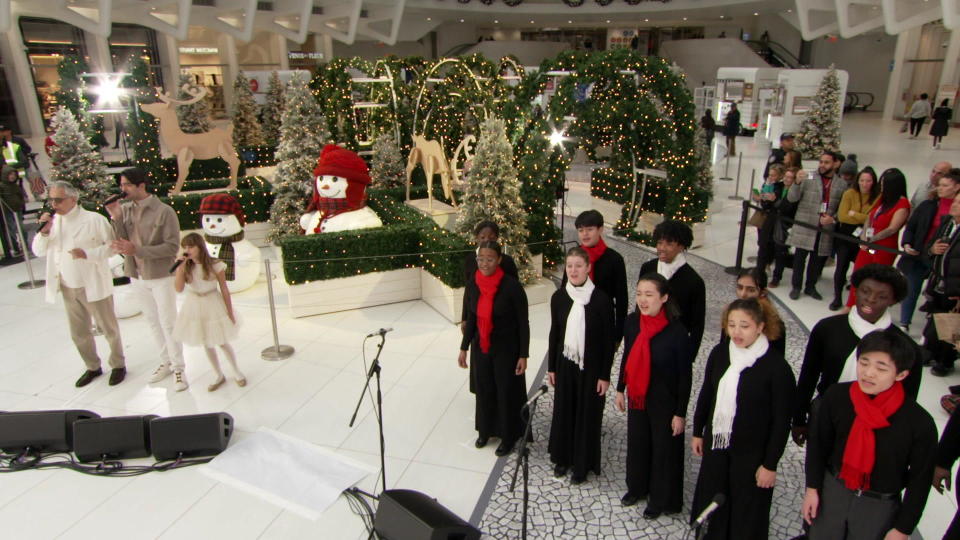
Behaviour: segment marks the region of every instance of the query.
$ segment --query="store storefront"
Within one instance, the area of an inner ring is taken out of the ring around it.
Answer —
[[[59,76],[57,67],[63,57],[70,56],[86,57],[87,53],[84,34],[82,30],[66,23],[50,19],[23,17],[18,20],[33,78],[34,86],[40,106],[42,118],[45,124],[51,120],[58,107],[56,93],[59,89]]]
[[[109,40],[109,47],[114,71],[121,72],[128,72],[133,60],[138,56],[144,59],[150,68],[149,77],[149,85],[156,87],[163,87],[163,77],[156,32],[151,29],[136,25],[114,23],[112,27],[112,31]]]
[[[6,75],[7,71],[4,63],[5,59],[0,55],[0,124],[10,127],[16,133],[21,133],[22,130],[16,114],[16,107],[13,100],[13,96],[10,85],[8,83]]]

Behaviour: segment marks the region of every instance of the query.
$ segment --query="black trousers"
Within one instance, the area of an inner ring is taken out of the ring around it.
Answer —
[[[923,347],[931,352],[931,357],[935,363],[947,368],[953,367],[957,357],[957,352],[953,345],[947,342],[940,340],[937,333],[933,315],[935,313],[945,313],[950,311],[955,304],[955,301],[951,300],[946,296],[938,293],[931,294],[931,301],[927,304],[928,312],[928,316],[927,323],[923,331],[924,341]]]
[[[927,118],[923,117],[919,118],[909,118],[910,126],[910,134],[915,136],[919,136],[922,126],[926,119]]]
[[[827,257],[818,255],[819,241],[819,237],[812,251],[796,248],[794,253],[792,283],[793,289],[799,289],[802,287],[806,289],[814,289],[821,276]],[[804,287],[804,270],[806,266],[806,281]],[[806,261],[809,255],[809,262]]]
[[[683,494],[684,435],[673,436],[671,428],[672,414],[668,411],[654,411],[632,409],[628,411],[628,433],[626,475],[627,492],[640,498],[647,497],[647,507],[652,510],[673,513],[681,511]]]
[[[836,265],[834,275],[834,298],[838,299],[842,302],[843,289],[847,282],[847,273],[851,264],[854,263],[859,251],[859,245],[854,243],[841,240],[838,237],[835,241],[836,257]]]
[[[960,509],[958,509],[950,525],[941,540],[960,540]],[[960,472],[959,470],[954,483],[957,501],[960,503],[960,491],[956,491],[956,486],[960,485],[956,482],[960,482]]]
[[[705,450],[695,491],[691,519],[695,519],[719,492],[726,496],[726,503],[718,508],[711,517],[705,538],[709,540],[766,540],[768,536],[770,507],[772,502],[773,488],[766,489],[757,487],[755,474],[762,463],[762,455],[748,456],[735,454],[727,450],[711,450]]]

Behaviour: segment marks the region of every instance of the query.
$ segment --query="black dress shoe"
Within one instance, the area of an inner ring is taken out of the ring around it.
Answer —
[[[575,475],[574,474],[571,478],[571,484],[574,485],[579,485],[585,482],[586,480],[586,475],[581,476]]]
[[[804,290],[805,294],[816,300],[823,300],[823,298],[821,294],[814,288],[808,288]]]
[[[495,455],[499,457],[509,455],[513,447],[513,443],[507,443],[506,441],[502,441],[498,446],[495,451]]]
[[[793,288],[789,294],[789,297],[794,300],[800,299],[799,298],[801,294],[801,293],[800,289]]]
[[[485,447],[488,442],[489,438],[490,437],[478,437],[478,438],[475,442],[475,447],[479,449]]]
[[[951,394],[960,394],[960,385],[953,385],[948,388]]]
[[[568,471],[568,466],[562,465],[556,465],[554,469],[555,478],[556,477],[560,478],[566,475]]]
[[[949,375],[953,372],[953,366],[946,366],[940,363],[935,363],[931,369],[932,374],[939,377],[943,377]]]
[[[628,492],[621,498],[621,502],[623,506],[628,507],[636,505],[641,498]]]
[[[646,519],[655,519],[659,517],[663,513],[660,511],[651,509],[650,507],[646,507],[643,513],[643,517]]]
[[[839,298],[834,298],[832,302],[829,304],[828,309],[831,311],[835,311],[839,310],[842,306],[842,304]]]
[[[116,368],[111,370],[111,372],[108,383],[111,386],[117,385],[123,381],[125,377],[126,373],[126,368]]]
[[[94,379],[103,374],[102,369],[98,368],[97,370],[92,371],[88,370],[83,373],[80,378],[76,381],[75,386],[79,388],[79,387],[83,387],[90,383]]]

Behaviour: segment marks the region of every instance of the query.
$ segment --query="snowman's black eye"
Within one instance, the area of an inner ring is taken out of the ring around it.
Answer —
[[[220,223],[218,222],[222,222],[222,218],[217,218],[217,222]]]

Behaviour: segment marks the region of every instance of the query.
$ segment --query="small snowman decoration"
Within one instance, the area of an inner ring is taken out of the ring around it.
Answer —
[[[221,260],[227,265],[226,280],[229,291],[234,293],[250,288],[257,280],[262,259],[260,250],[244,237],[245,216],[241,205],[234,197],[225,193],[217,193],[203,198],[200,206],[201,224],[207,249],[211,257]]]
[[[371,181],[366,163],[354,152],[332,145],[327,145],[323,150],[313,173],[314,179],[314,194],[306,213],[301,216],[300,225],[308,235],[312,234],[343,231],[367,228],[382,227],[382,222],[375,212],[366,205],[366,187]]]

